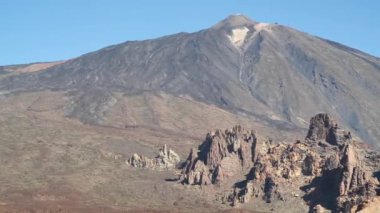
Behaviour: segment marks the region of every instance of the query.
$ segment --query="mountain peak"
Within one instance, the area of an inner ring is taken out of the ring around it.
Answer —
[[[242,14],[234,14],[229,16],[223,21],[227,21],[233,23],[239,24],[254,23],[254,21],[249,18],[249,17]]]
[[[244,15],[240,14],[235,14],[229,16],[215,25],[214,26],[213,28],[219,29],[222,28],[235,28],[245,26],[249,26],[257,24],[257,22]]]

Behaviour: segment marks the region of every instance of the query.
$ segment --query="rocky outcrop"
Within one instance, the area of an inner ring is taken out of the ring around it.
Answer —
[[[309,130],[307,134],[306,139],[314,141],[319,141],[321,140],[333,145],[343,145],[346,140],[350,140],[351,138],[351,133],[345,131],[338,127],[338,125],[334,118],[331,115],[323,113],[321,113],[311,118],[310,123]]]
[[[143,155],[140,155],[136,153],[134,153],[131,158],[130,157],[126,163],[127,163],[134,167],[141,168],[153,168],[155,164],[154,161],[154,159],[149,158]]]
[[[159,150],[158,156],[152,159],[145,156],[134,153],[130,159],[128,159],[127,164],[128,164],[134,167],[141,168],[162,169],[170,169],[175,168],[178,163],[180,162],[180,158],[178,154],[176,153],[171,149],[167,149],[166,143],[161,150]]]
[[[309,152],[304,159],[302,165],[302,173],[307,176],[316,176],[320,174],[321,170],[320,162],[321,162],[320,156],[315,153],[311,152]]]
[[[308,132],[306,138],[313,140],[328,140],[328,136],[331,130],[332,129],[337,128],[337,124],[333,118],[328,114],[326,114],[320,113],[322,114],[318,114],[310,119],[310,123]]]
[[[221,183],[226,178],[230,177],[251,167],[256,157],[257,141],[256,137],[253,131],[246,131],[240,126],[236,126],[230,130],[217,130],[208,134],[207,135],[205,140],[198,150],[192,149],[186,162],[180,178],[182,183],[191,184],[210,184]]]
[[[313,205],[320,204],[330,207],[329,208],[339,212],[356,212],[356,209],[360,209],[366,202],[376,196],[376,190],[378,183],[376,179],[372,177],[371,169],[366,166],[363,157],[361,157],[359,153],[360,149],[356,143],[351,140],[351,135],[338,128],[336,122],[331,122],[331,118],[319,115],[313,118],[312,122],[318,120],[315,118],[323,118],[329,121],[335,125],[325,125],[328,126],[334,126],[328,130],[329,132],[326,137],[326,142],[333,144],[335,149],[329,151],[329,157],[323,162],[321,175],[317,175],[314,179],[315,183],[309,185],[312,185],[312,189],[307,191],[306,196],[307,200]],[[322,138],[316,138],[310,137],[311,141],[319,140]],[[309,129],[309,133],[314,131]],[[314,127],[311,123],[310,127]],[[333,140],[337,143],[332,143]]]
[[[294,187],[288,187],[289,182],[301,176],[310,176],[314,174],[318,174],[321,172],[319,168],[320,162],[319,158],[316,157],[314,153],[310,153],[310,144],[298,142],[293,144],[279,144],[266,146],[269,147],[259,154],[245,181],[244,185],[236,195],[235,200],[240,201],[233,204],[236,205],[240,203],[244,203],[252,197],[259,197],[269,203],[275,201],[283,201],[289,194],[287,190]]]
[[[367,168],[368,163],[364,163],[358,144],[352,140],[350,133],[344,132],[329,114],[319,114],[311,119],[310,127],[305,141],[299,141],[292,143],[283,143],[273,144],[268,141],[258,141],[253,131],[245,131],[239,126],[223,132],[219,130],[208,134],[203,144],[197,149],[191,151],[181,175],[181,182],[185,184],[195,184],[204,185],[219,184],[228,180],[235,174],[246,171],[246,180],[238,180],[229,194],[224,196],[222,200],[226,200],[233,206],[248,202],[253,199],[262,199],[267,202],[285,201],[293,197],[299,197],[305,200],[310,206],[310,212],[323,212],[332,211],[345,213],[355,211],[376,196],[376,189],[379,190],[378,181],[372,175],[371,168]]]
[[[373,175],[369,173],[361,163],[353,146],[349,144],[342,148],[342,154],[340,166],[341,166],[339,182],[339,195],[337,198],[337,207],[340,211],[347,212],[351,212],[351,210],[359,206],[364,204],[364,201],[368,201],[372,197],[376,196],[376,187],[377,181],[370,176]]]

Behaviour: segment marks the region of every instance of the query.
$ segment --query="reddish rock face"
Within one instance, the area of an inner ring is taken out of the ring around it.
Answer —
[[[341,158],[340,165],[341,169],[339,175],[339,195],[337,198],[337,207],[340,211],[345,212],[351,212],[351,209],[363,204],[363,201],[368,200],[376,196],[376,189],[377,187],[375,183],[376,181],[369,172],[368,168],[362,165],[357,152],[354,146],[350,144],[346,144],[341,150]]]
[[[338,128],[337,124],[329,114],[319,114],[311,119],[310,128],[305,141],[298,141],[294,143],[282,143],[274,144],[263,141],[258,141],[253,131],[245,131],[239,125],[230,130],[223,131],[219,130],[208,134],[204,142],[198,150],[192,149],[181,175],[181,181],[186,184],[197,184],[206,185],[223,183],[236,174],[243,172],[247,174],[245,180],[237,180],[240,184],[235,184],[235,189],[227,196],[232,206],[259,198],[269,202],[286,200],[290,197],[298,197],[300,192],[304,194],[303,199],[310,205],[310,212],[320,212],[326,209],[339,212],[349,212],[376,196],[377,180],[371,176],[370,169],[366,167],[362,161],[358,147],[349,134]]]
[[[248,168],[253,165],[253,160],[255,155],[256,145],[256,135],[251,131],[246,131],[239,126],[235,126],[233,129],[224,131],[218,130],[207,134],[205,141],[199,148],[199,150],[192,150],[185,164],[181,177],[181,181],[188,184],[201,184],[201,182],[193,180],[198,174],[208,180],[207,183],[219,183],[230,176],[232,176],[238,172],[241,172],[242,168]],[[201,164],[202,166],[195,167],[196,164]]]

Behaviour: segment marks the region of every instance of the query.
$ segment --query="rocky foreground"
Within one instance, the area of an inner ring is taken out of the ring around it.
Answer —
[[[233,206],[238,206],[244,203],[253,202],[258,199],[263,200],[268,203],[277,202],[285,202],[291,197],[298,197],[308,204],[310,212],[342,212],[347,213],[364,211],[374,200],[379,199],[380,191],[379,183],[376,177],[380,157],[376,152],[368,150],[363,144],[353,139],[350,132],[343,131],[329,114],[319,114],[311,119],[309,131],[305,140],[292,143],[274,143],[270,140],[259,140],[253,131],[247,131],[238,125],[232,129],[223,131],[217,130],[208,134],[204,142],[196,149],[192,149],[182,170],[180,177],[180,182],[187,185],[209,185],[220,186],[224,183],[234,182],[231,192],[224,195],[220,200]],[[244,179],[237,178],[242,173],[246,175]],[[298,193],[301,189],[302,198]]]

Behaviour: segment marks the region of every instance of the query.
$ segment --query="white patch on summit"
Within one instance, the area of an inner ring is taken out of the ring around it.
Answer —
[[[248,32],[249,32],[249,29],[246,27],[240,27],[242,28],[237,28],[232,30],[232,34],[227,36],[230,40],[234,46],[239,47],[241,47],[243,45]]]
[[[271,25],[268,23],[259,23],[254,26],[256,31],[260,31],[264,29],[269,28],[267,27]]]

